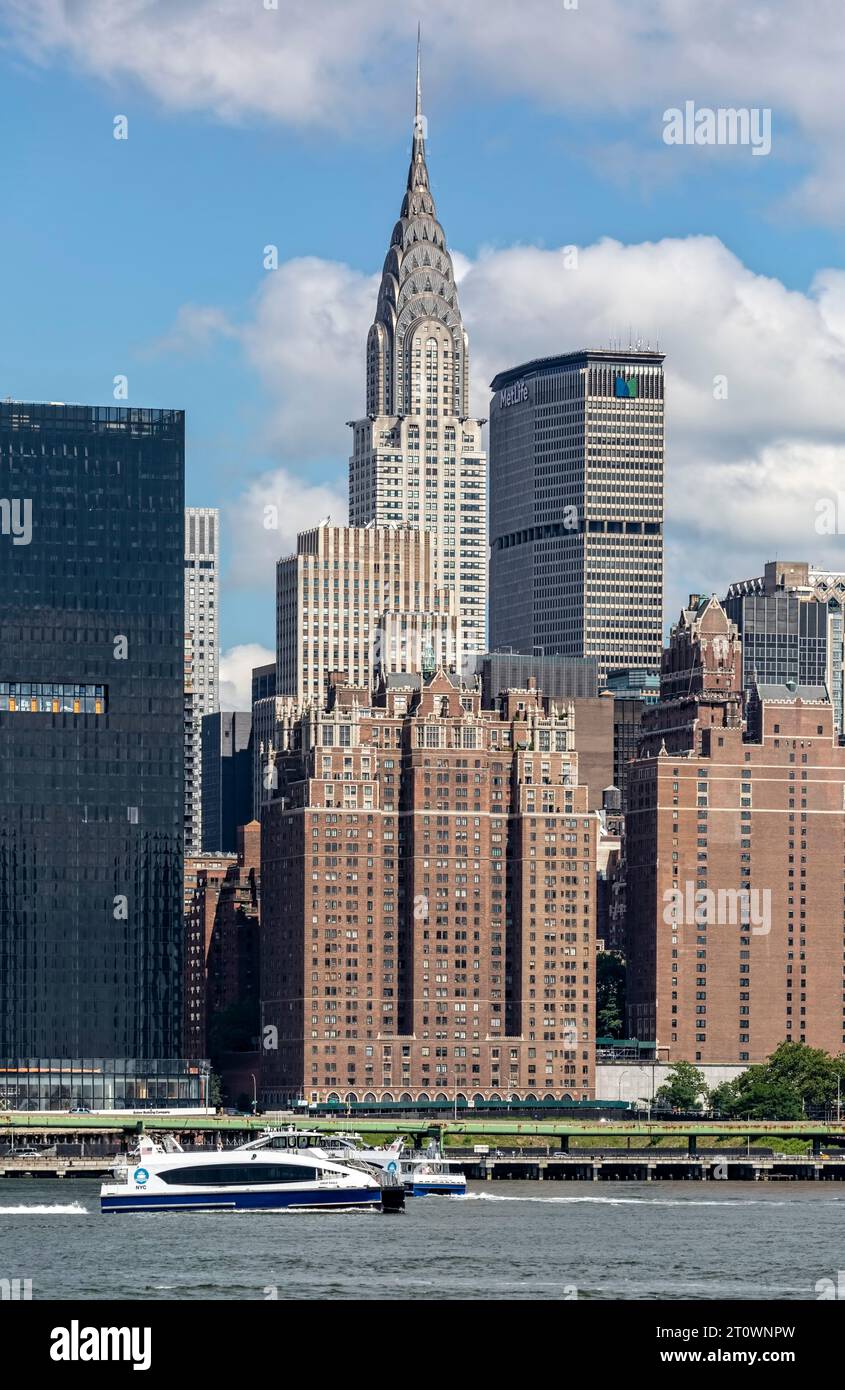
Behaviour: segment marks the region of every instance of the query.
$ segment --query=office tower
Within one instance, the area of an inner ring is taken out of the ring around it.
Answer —
[[[839,733],[843,732],[842,670],[842,587],[837,588],[837,576],[811,571],[807,563],[774,561],[765,564],[763,576],[730,584],[724,603],[725,610],[737,626],[743,646],[743,686],[748,693],[756,682],[827,685],[834,708],[835,725]]]
[[[371,700],[365,690],[333,684],[326,707],[295,711],[283,726],[278,797],[264,808],[262,823],[262,1013],[264,1101],[271,1106],[294,1099],[413,1099],[466,1097],[592,1097],[597,816],[587,811],[586,789],[579,785],[571,705],[549,701],[532,688],[499,695],[494,709],[482,709],[479,691],[440,671],[433,676],[388,674]]]
[[[249,712],[219,711],[203,718],[201,736],[203,779],[203,851],[207,853],[234,852],[237,847],[237,829],[253,820],[253,753],[251,740],[252,717]]]
[[[253,707],[258,700],[271,697],[276,694],[276,661],[252,669],[251,690],[251,703]]]
[[[436,532],[436,580],[454,591],[466,653],[486,650],[486,458],[482,448],[482,421],[469,416],[469,343],[462,321],[453,266],[431,194],[424,142],[425,121],[421,109],[418,53],[416,113],[407,187],[384,264],[374,322],[369,331],[366,350],[366,416],[353,422],[353,447],[349,471],[349,518],[351,526],[411,526]]]
[[[186,508],[185,513],[184,597],[186,650],[185,850],[188,855],[199,852],[202,844],[202,766],[201,729],[203,717],[219,709],[219,647],[217,581],[219,541],[219,512],[211,508]]]
[[[197,1103],[202,1070],[187,1073],[182,1058],[183,935],[182,908],[184,595],[183,590],[184,416],[181,411],[2,402],[0,414],[0,513],[12,523],[0,533],[0,1059],[3,1068],[2,1103],[60,1108],[75,1102],[105,1107],[160,1097]]]
[[[674,628],[662,662],[661,701],[644,713],[640,757],[630,766],[627,829],[629,1035],[667,1048],[668,1059],[712,1063],[761,1063],[783,1039],[801,1042],[839,1055],[845,1043],[843,1013],[845,752],[834,737],[833,711],[824,686],[757,683],[743,715],[742,651],[737,628],[717,600],[694,596]]]
[[[253,821],[237,829],[237,855],[220,857],[204,856],[197,861],[195,884],[186,916],[188,942],[186,996],[188,1002],[186,1047],[190,1057],[205,1057],[234,1049],[234,1043],[256,1046],[259,986],[260,843],[259,826]]]
[[[430,532],[388,527],[340,527],[326,524],[298,535],[297,553],[277,562],[277,695],[324,702],[332,673],[342,672],[352,684],[369,689],[380,671],[435,669],[455,670],[460,657],[459,631],[453,592],[435,582],[436,537]]]
[[[493,379],[490,419],[490,647],[575,657],[596,656],[600,683],[609,669],[629,666],[660,667],[663,583],[664,354],[648,351],[587,350],[533,361],[500,373]]]

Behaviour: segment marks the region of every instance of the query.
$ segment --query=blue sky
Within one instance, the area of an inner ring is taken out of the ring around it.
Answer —
[[[296,5],[282,60],[308,62],[319,49],[311,84],[290,109],[263,72],[269,28],[227,39],[221,14],[233,5],[175,0],[169,11],[150,1],[145,34],[113,28],[105,42],[97,0],[80,0],[70,31],[49,0],[0,0],[0,116],[5,137],[0,239],[4,276],[0,396],[107,403],[115,373],[128,375],[130,403],[182,407],[187,413],[189,503],[224,506],[227,567],[244,538],[239,519],[246,492],[299,479],[305,490],[322,482],[343,490],[349,418],[363,405],[362,351],[372,274],[379,271],[401,200],[409,150],[416,13],[422,13],[429,166],[439,213],[452,249],[468,259],[465,312],[477,361],[473,409],[485,416],[484,378],[528,355],[583,346],[597,332],[655,336],[678,363],[677,477],[705,460],[763,527],[745,557],[748,517],[716,564],[714,532],[679,515],[668,546],[670,594],[731,578],[758,572],[774,544],[807,558],[812,532],[795,537],[791,495],[772,513],[771,478],[784,476],[783,458],[800,456],[801,477],[840,476],[845,419],[840,401],[813,410],[801,399],[771,428],[752,398],[767,385],[759,360],[726,429],[724,411],[712,429],[694,391],[697,368],[687,340],[717,336],[695,309],[697,290],[682,313],[666,308],[699,276],[702,306],[721,292],[738,341],[723,350],[736,379],[744,361],[773,343],[772,382],[804,345],[845,386],[842,219],[831,213],[828,117],[750,55],[727,96],[714,79],[709,90],[691,55],[694,36],[665,27],[667,6],[655,0],[636,40],[638,54],[667,61],[650,89],[648,75],[592,100],[588,81],[567,95],[566,72],[522,78],[518,55],[509,66],[507,25],[463,66],[445,49],[437,4],[413,6],[400,24],[378,0],[353,3],[378,59],[333,52],[307,28],[303,6]],[[700,104],[773,105],[773,154],[756,159],[748,149],[675,149],[662,142],[662,111],[691,97]],[[273,644],[272,575],[265,564],[250,578],[241,559],[234,582],[223,586],[222,645]],[[604,237],[620,244],[619,254],[594,249],[585,263],[613,292],[563,290],[544,318],[543,253],[564,245],[599,249]],[[338,388],[326,404],[317,372],[275,373],[273,332],[306,335],[319,363],[321,333]],[[296,265],[303,258],[348,269],[349,321],[337,327],[331,302],[305,299]],[[162,79],[173,9],[223,50],[210,57],[186,39],[177,71]],[[544,6],[545,25],[613,24],[618,0],[593,0],[589,19]],[[770,66],[797,64],[793,38],[765,31]],[[261,256],[266,243],[278,245],[281,289],[270,287]],[[204,312],[201,330],[173,332],[187,305]],[[824,51],[797,55],[799,66],[826,76]],[[665,300],[646,290],[676,275],[680,293]],[[241,0],[254,24],[277,24],[279,16],[256,16],[254,0]],[[113,139],[114,115],[128,116],[129,139]],[[304,404],[317,415],[311,430],[295,414]],[[335,83],[334,105],[314,95]],[[488,21],[503,11],[501,0],[489,0]],[[750,312],[758,337],[743,337]],[[524,12],[529,27],[539,16],[531,3]],[[671,89],[672,62],[685,76]],[[840,563],[829,546],[823,563]]]

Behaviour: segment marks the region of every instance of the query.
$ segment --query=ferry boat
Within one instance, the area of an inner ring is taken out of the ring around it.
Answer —
[[[101,1211],[105,1213],[174,1210],[196,1211],[341,1209],[366,1208],[389,1212],[403,1209],[405,1190],[395,1174],[374,1168],[352,1156],[329,1157],[325,1150],[300,1142],[300,1135],[271,1133],[232,1149],[187,1154],[172,1137],[159,1144],[145,1137],[140,1143],[138,1158],[113,1168],[114,1181],[101,1186]]]
[[[383,1150],[356,1148],[349,1143],[359,1137],[333,1135],[332,1141],[347,1141],[347,1153],[397,1176],[408,1195],[466,1195],[467,1187],[466,1180],[458,1163],[444,1158],[436,1140],[430,1143],[425,1153],[413,1153],[405,1150],[405,1138],[401,1136]]]
[[[467,1191],[466,1179],[462,1171],[453,1169],[449,1161],[439,1156],[431,1157],[411,1157],[403,1158],[400,1164],[400,1177],[406,1194],[414,1196],[465,1196]]]

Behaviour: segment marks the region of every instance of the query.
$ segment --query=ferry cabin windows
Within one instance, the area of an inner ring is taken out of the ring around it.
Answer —
[[[323,1169],[303,1165],[255,1163],[251,1162],[213,1165],[192,1166],[166,1170],[157,1174],[166,1184],[197,1186],[252,1186],[274,1184],[312,1182],[323,1176]]]

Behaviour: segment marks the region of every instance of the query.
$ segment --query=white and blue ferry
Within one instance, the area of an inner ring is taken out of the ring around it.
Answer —
[[[353,1209],[358,1208],[396,1211],[404,1207],[404,1187],[392,1174],[375,1169],[355,1158],[330,1156],[324,1150],[312,1147],[312,1136],[269,1133],[254,1141],[231,1149],[202,1153],[185,1153],[173,1138],[160,1145],[146,1138],[141,1141],[136,1159],[114,1167],[115,1181],[101,1187],[101,1211],[108,1213],[175,1210],[192,1211]]]
[[[467,1191],[467,1183],[459,1162],[445,1158],[437,1142],[431,1140],[425,1153],[413,1153],[406,1150],[404,1138],[399,1137],[393,1144],[382,1150],[352,1148],[347,1151],[390,1174],[394,1174],[402,1184],[407,1195],[416,1196],[438,1195],[465,1196]],[[335,1135],[335,1141],[340,1142],[342,1137]]]
[[[465,1196],[467,1191],[466,1179],[462,1171],[450,1161],[439,1157],[411,1157],[403,1158],[400,1164],[400,1177],[406,1193],[413,1196]]]

